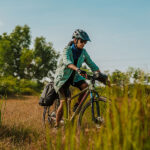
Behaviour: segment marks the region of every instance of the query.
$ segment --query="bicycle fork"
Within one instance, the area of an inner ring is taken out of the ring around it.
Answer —
[[[91,103],[92,119],[93,121],[97,123],[99,121],[96,119],[100,117],[100,109],[98,101],[95,101],[96,105],[96,108],[97,118],[94,116],[96,115],[94,111],[94,106],[95,108],[94,103],[94,97],[92,91],[90,91]],[[96,92],[96,97],[98,97],[98,95]]]

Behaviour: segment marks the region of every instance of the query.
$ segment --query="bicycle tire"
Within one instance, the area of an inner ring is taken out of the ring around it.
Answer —
[[[44,107],[43,118],[44,125],[48,124],[47,123],[52,127],[54,126],[56,120],[52,118],[56,118],[56,112],[58,108],[60,103],[59,100],[55,100],[55,101],[52,106],[46,106]]]
[[[106,113],[101,111],[103,110],[104,111],[106,111],[106,107],[105,109],[104,106],[105,104],[105,108],[107,104],[106,105],[107,99],[104,97],[99,97],[98,99],[94,99],[93,105],[94,104],[95,106],[97,102],[100,107],[100,114],[101,112],[100,116],[97,115],[97,116],[96,115],[94,119],[96,120],[92,120],[92,114],[90,109],[89,113],[90,115],[84,113],[87,112],[89,108],[91,105],[91,101],[88,101],[81,110],[78,118],[78,124],[77,122],[78,128],[82,129],[80,128],[89,128],[97,126],[97,127],[103,124],[104,124],[104,120],[103,116],[104,117],[102,113]],[[89,122],[84,120],[87,120],[87,116],[88,116]],[[91,114],[91,118],[89,120],[89,118]],[[103,107],[102,110],[101,109],[101,107]],[[98,121],[97,118],[100,119]],[[94,110],[96,110],[95,107]],[[97,117],[100,117],[101,118],[99,118]]]

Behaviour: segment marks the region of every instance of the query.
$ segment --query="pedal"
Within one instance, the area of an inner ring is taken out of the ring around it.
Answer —
[[[53,112],[49,115],[52,117],[55,117],[56,119],[56,114],[57,113]]]
[[[105,123],[104,122],[104,119],[101,117],[97,117],[96,119],[96,123],[101,124]]]

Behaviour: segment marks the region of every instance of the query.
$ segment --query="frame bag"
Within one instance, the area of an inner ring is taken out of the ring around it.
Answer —
[[[54,82],[51,82],[47,84],[44,89],[42,93],[39,101],[39,105],[42,106],[51,106],[56,99],[59,99],[59,97],[57,93],[55,91],[54,86]]]

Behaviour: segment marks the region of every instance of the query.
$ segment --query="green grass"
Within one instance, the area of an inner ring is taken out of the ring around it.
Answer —
[[[32,130],[28,127],[24,128],[26,127],[19,125],[21,126],[17,126],[13,125],[12,127],[4,126],[2,125],[0,128],[0,139],[2,139],[11,138],[11,142],[14,144],[23,144],[26,140],[26,142],[31,143],[32,140],[36,140],[38,137],[39,136],[37,132]]]
[[[47,144],[51,143],[51,146],[47,149],[54,149],[77,150],[84,150],[82,149],[90,150],[92,149],[97,150],[101,149],[102,150],[146,150],[150,149],[150,95],[146,93],[145,87],[140,85],[135,85],[133,89],[131,94],[131,91],[129,97],[129,89],[130,88],[126,87],[121,92],[120,89],[115,88],[110,89],[106,88],[104,93],[106,97],[111,97],[112,101],[112,104],[107,106],[107,110],[105,116],[105,126],[103,126],[99,129],[83,129],[79,132],[75,124],[73,125],[68,124],[63,131],[62,128],[58,129],[57,133],[55,138],[51,135],[47,133],[47,138],[49,135],[49,141]]]
[[[141,85],[137,84],[137,85],[130,87],[127,86],[121,89],[117,87],[100,89],[100,94],[101,94],[112,99],[111,105],[107,105],[106,109],[106,113],[104,115],[105,121],[104,125],[97,129],[89,126],[90,127],[85,126],[82,130],[78,130],[77,125],[77,118],[73,125],[68,122],[64,127],[62,126],[57,130],[48,126],[45,130],[42,124],[42,108],[38,106],[38,99],[33,97],[26,97],[26,99],[21,98],[17,99],[13,98],[13,99],[6,100],[6,104],[5,108],[1,109],[3,115],[1,116],[2,122],[0,129],[0,149],[21,149],[26,150],[30,149],[53,150],[92,150],[90,149],[97,150],[149,150],[150,148],[150,96],[146,86]],[[89,112],[87,114],[87,122],[90,122]],[[77,90],[74,90],[74,94],[78,92]],[[73,100],[71,107],[75,102]],[[3,105],[4,107],[4,100]]]

